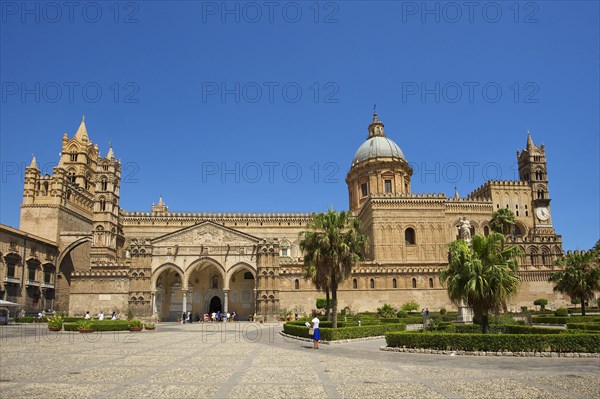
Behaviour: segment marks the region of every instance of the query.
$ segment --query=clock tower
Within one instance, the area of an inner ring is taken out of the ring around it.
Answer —
[[[519,176],[521,181],[527,182],[531,188],[532,192],[532,204],[534,225],[538,233],[554,234],[552,223],[550,208],[550,200],[548,185],[547,164],[546,159],[545,148],[543,144],[539,147],[533,143],[531,136],[528,131],[526,148],[522,152],[517,152]]]

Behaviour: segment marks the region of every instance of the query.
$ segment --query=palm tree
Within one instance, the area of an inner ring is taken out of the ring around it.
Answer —
[[[505,236],[512,236],[515,226],[515,215],[510,209],[506,208],[502,208],[492,214],[493,215],[490,224],[492,231],[503,234]]]
[[[367,236],[359,233],[360,221],[354,218],[349,211],[337,212],[331,209],[326,213],[320,213],[315,216],[313,221],[309,226],[310,231],[300,232],[301,239],[300,247],[305,253],[304,260],[305,268],[314,268],[314,274],[322,287],[328,287],[331,292],[332,306],[332,327],[337,329],[337,292],[339,284],[350,276],[354,265],[363,259],[363,254],[367,244]]]
[[[489,333],[489,312],[504,309],[509,298],[517,293],[519,284],[518,265],[517,259],[521,251],[519,247],[505,245],[506,238],[501,233],[493,232],[486,236],[475,235],[472,239],[470,247],[463,239],[454,241],[449,246],[449,267],[440,273],[440,279],[443,283],[447,283],[447,289],[450,300],[458,305],[463,301],[472,308],[475,316],[481,319],[482,333]]]
[[[304,260],[304,265],[303,274],[305,279],[310,279],[317,289],[326,293],[326,314],[327,322],[331,320],[330,284],[328,273],[325,273],[323,269],[317,270],[315,263],[311,261],[310,257],[306,258],[308,254],[313,254],[317,251],[310,251],[309,248],[316,248],[316,235],[311,232],[304,237],[308,240],[303,244],[301,241],[300,246],[306,253]]]
[[[556,272],[550,275],[549,281],[555,283],[554,291],[563,293],[569,295],[573,299],[581,302],[582,315],[585,315],[585,302],[594,298],[595,291],[600,291],[600,278],[599,253],[594,250],[578,252],[578,251],[566,255],[555,263],[560,266],[564,266],[564,270]]]

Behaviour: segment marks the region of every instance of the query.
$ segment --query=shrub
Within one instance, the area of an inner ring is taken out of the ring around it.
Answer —
[[[397,310],[389,304],[385,303],[382,307],[377,309],[377,316],[381,318],[395,318],[397,317],[396,312],[397,314]]]
[[[401,323],[396,323],[390,324],[373,325],[357,327],[347,327],[334,329],[332,328],[325,328],[321,330],[321,337],[323,340],[330,341],[376,336],[383,336],[388,332],[399,331],[403,331],[406,329],[406,325]]]
[[[419,309],[419,304],[413,300],[410,301],[405,303],[404,303],[401,308],[407,312],[416,311]]]
[[[397,331],[404,331],[406,327],[403,323],[388,323],[376,325],[344,327],[334,329],[332,328],[320,328],[321,332],[321,339],[327,341],[358,338],[374,336],[380,336],[385,335],[386,332]],[[308,334],[308,326],[291,323],[286,323],[284,326],[284,332],[290,335],[307,338],[311,338]]]
[[[129,322],[129,327],[142,327],[143,325],[143,323],[138,319],[134,319],[130,321]]]
[[[387,346],[392,347],[427,348],[439,350],[494,351],[531,352],[553,351],[558,352],[591,352],[596,353],[600,352],[600,342],[594,334],[468,334],[462,334],[431,332],[391,332],[385,334]]]
[[[548,300],[545,298],[537,298],[533,303],[534,305],[539,306],[543,312],[545,310],[545,306],[548,304]]]
[[[126,320],[115,320],[93,321],[82,320],[77,323],[64,323],[63,328],[66,331],[78,331],[81,326],[86,326],[85,329],[92,329],[96,331],[129,331],[129,322]]]
[[[563,307],[556,309],[556,311],[554,313],[555,316],[560,317],[564,317],[568,316],[568,309],[567,309]]]
[[[528,311],[528,307],[526,306],[522,306],[521,308],[521,312],[526,312]]]
[[[600,298],[599,296],[596,300],[597,307],[600,308]]]
[[[63,326],[63,318],[59,315],[57,315],[48,319],[48,327],[62,328]]]
[[[326,309],[327,305],[327,303],[326,298],[317,298],[316,303],[316,308],[319,309]],[[330,309],[332,304],[331,299],[330,299],[329,303],[330,307]]]
[[[447,311],[445,308],[441,308],[440,311],[440,315],[442,316],[446,315]]]
[[[600,322],[600,316],[566,316],[562,317],[552,316],[532,316],[532,323],[549,324],[566,324],[567,322],[576,323],[581,322],[596,323]]]
[[[396,315],[399,318],[404,318],[408,316],[408,313],[404,310],[399,310]]]
[[[600,333],[600,324],[594,323],[567,323],[567,329],[571,330],[573,329],[584,330],[595,331],[599,331]]]

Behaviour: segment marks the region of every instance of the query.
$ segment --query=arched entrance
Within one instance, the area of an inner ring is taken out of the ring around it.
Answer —
[[[209,309],[209,313],[217,312],[219,311],[223,312],[222,304],[221,301],[220,297],[216,296],[215,296],[210,300]]]
[[[69,313],[71,275],[75,271],[85,271],[90,269],[90,260],[91,240],[88,238],[84,238],[75,242],[65,249],[63,253],[59,258],[59,265],[55,283],[55,290],[54,311]]]
[[[222,312],[226,311],[226,307],[224,299],[224,290],[225,286],[224,271],[223,267],[217,262],[210,258],[200,259],[197,263],[191,265],[188,274],[187,310],[192,312],[194,319],[202,319],[202,314],[215,312],[219,310]]]
[[[256,287],[254,271],[249,265],[241,263],[232,268],[230,272],[228,299],[228,311],[231,313],[236,312],[236,320],[248,320],[249,316],[253,316],[256,312],[256,304],[255,289]]]
[[[158,273],[154,286],[156,289],[154,303],[155,301],[155,309],[153,310],[161,321],[175,321],[180,317],[183,310],[182,273],[179,268],[172,265],[165,265]]]

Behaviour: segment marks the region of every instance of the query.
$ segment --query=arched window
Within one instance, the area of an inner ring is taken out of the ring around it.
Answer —
[[[484,235],[487,236],[489,235],[489,228],[488,226],[484,226]]]
[[[397,280],[394,278],[392,281],[392,288],[397,288]]]
[[[287,257],[291,255],[290,250],[290,245],[289,241],[282,241],[280,247],[280,256],[285,257]]]
[[[373,289],[375,288],[375,283],[374,279],[371,278],[370,281],[370,288]]]
[[[104,198],[101,198],[100,201],[100,209],[101,211],[105,211],[106,209],[106,203]]]
[[[103,191],[107,191],[107,180],[106,178],[102,178],[101,185],[101,190]]]
[[[216,289],[219,287],[219,279],[216,275],[212,277],[211,282],[211,288]]]
[[[353,289],[357,289],[357,279],[353,279]]]
[[[537,193],[537,198],[540,199],[544,199],[545,195],[544,191],[542,190],[538,190]]]
[[[75,152],[74,152],[70,154],[70,161],[75,162],[77,161],[77,156],[79,155]]]
[[[417,288],[417,282],[416,278],[412,278],[412,288]]]
[[[294,289],[298,290],[300,288],[299,285],[299,281],[300,280],[296,279],[294,281]]]
[[[429,278],[429,288],[434,288],[434,285],[433,278]]]
[[[408,245],[414,245],[416,242],[416,237],[415,230],[412,228],[407,228],[405,231],[405,244]]]

